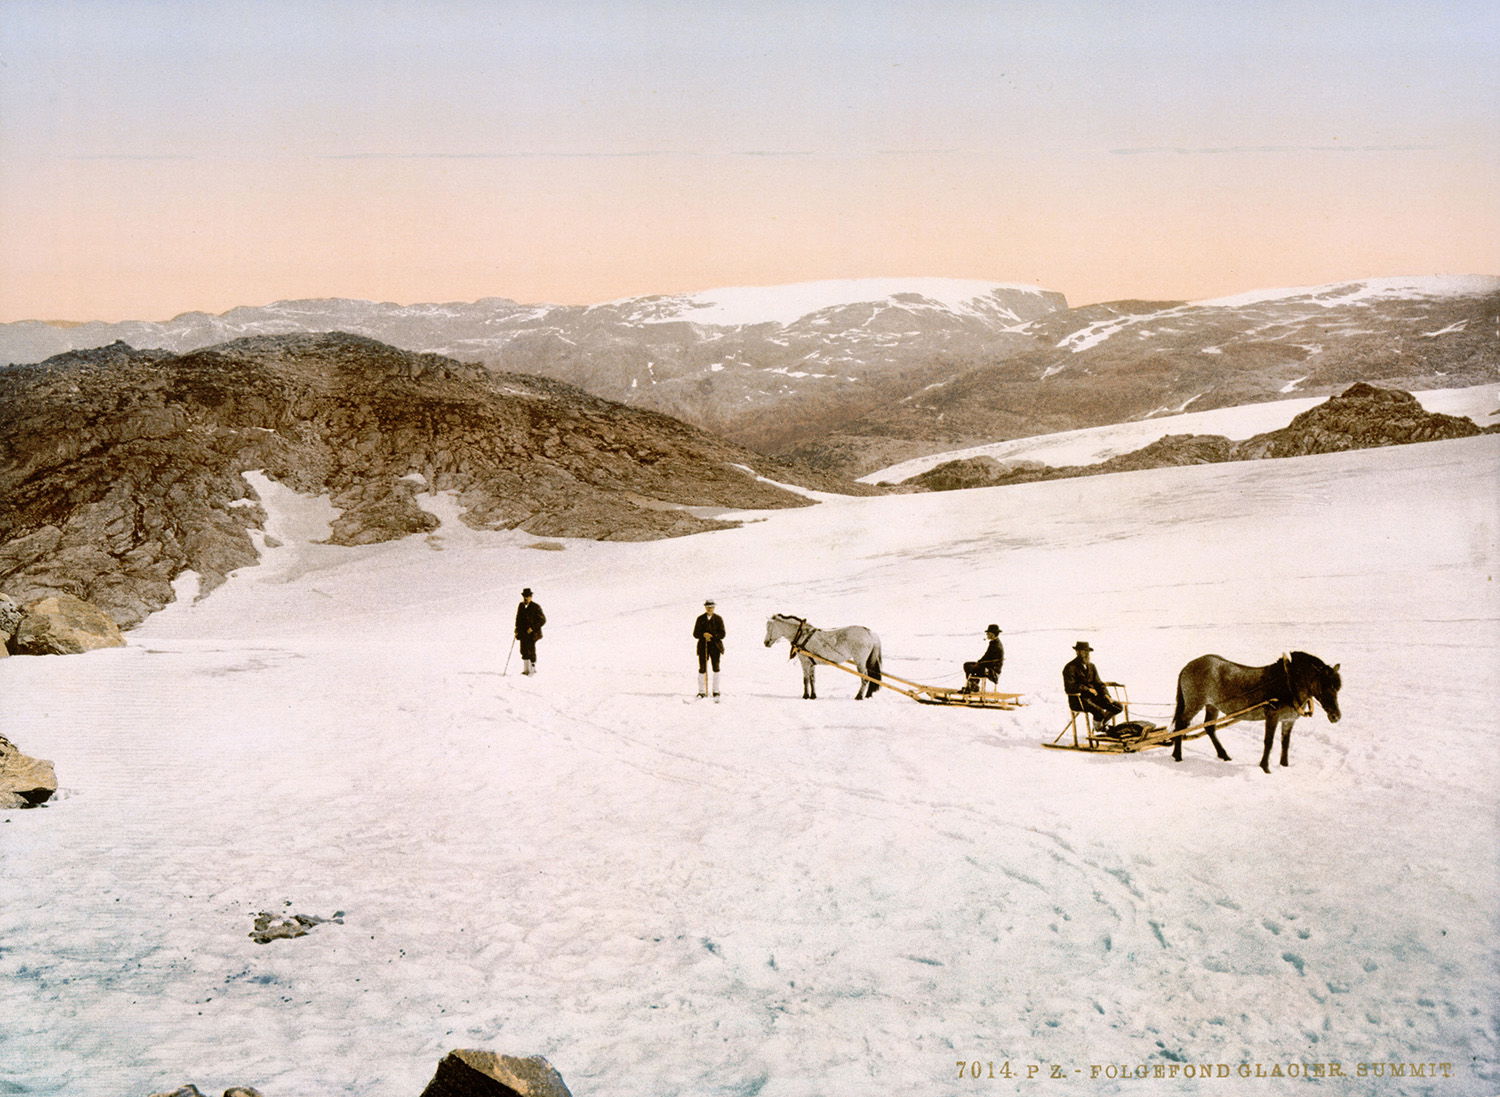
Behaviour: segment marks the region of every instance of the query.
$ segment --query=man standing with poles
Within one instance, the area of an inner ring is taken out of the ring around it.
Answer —
[[[723,619],[716,614],[714,601],[710,599],[704,603],[704,612],[695,621],[694,632],[698,662],[699,682],[698,697],[703,699],[709,692],[709,666],[712,666],[712,696],[716,702],[719,698],[719,680],[720,660],[723,650],[726,631]]]
[[[534,675],[536,671],[536,642],[542,637],[542,627],[547,621],[540,605],[532,601],[533,591],[528,587],[521,592],[522,600],[516,612],[514,637],[520,644],[523,666],[522,675]]]

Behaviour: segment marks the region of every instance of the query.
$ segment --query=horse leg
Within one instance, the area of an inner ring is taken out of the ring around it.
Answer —
[[[1190,725],[1191,715],[1186,713],[1182,713],[1174,717],[1173,730],[1179,732]],[[1180,734],[1173,737],[1173,760],[1180,762],[1182,758],[1182,750],[1183,738]]]
[[[1190,723],[1190,714],[1186,709],[1186,701],[1180,682],[1176,694],[1173,721],[1172,725],[1174,732],[1180,731]],[[1173,760],[1180,762],[1182,758],[1182,737],[1178,735],[1173,738]]]
[[[816,699],[815,688],[815,666],[810,659],[803,658],[803,698],[808,699]]]
[[[1281,747],[1280,760],[1279,764],[1283,767],[1289,766],[1289,750],[1290,736],[1294,720],[1288,720],[1283,723],[1281,733]]]
[[[1265,773],[1270,774],[1269,759],[1279,721],[1277,714],[1273,710],[1266,715],[1265,724],[1263,752],[1260,767]]]
[[[1205,709],[1205,718],[1207,734],[1216,750],[1217,757],[1224,761],[1231,761],[1230,757],[1218,738],[1214,724],[1220,716],[1219,709],[1209,704]]]

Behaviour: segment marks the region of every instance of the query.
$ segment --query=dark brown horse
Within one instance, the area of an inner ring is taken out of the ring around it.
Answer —
[[[1261,768],[1269,774],[1269,759],[1277,726],[1281,728],[1280,765],[1287,766],[1291,727],[1298,716],[1309,712],[1312,699],[1320,704],[1331,723],[1341,717],[1337,695],[1342,683],[1338,665],[1330,666],[1317,657],[1298,650],[1263,668],[1241,665],[1214,654],[1203,655],[1183,666],[1178,678],[1173,730],[1178,732],[1190,726],[1193,716],[1203,709],[1208,733],[1220,760],[1231,760],[1215,733],[1214,722],[1226,716],[1219,727],[1262,711],[1266,725]],[[1181,735],[1173,739],[1173,759],[1181,761]]]

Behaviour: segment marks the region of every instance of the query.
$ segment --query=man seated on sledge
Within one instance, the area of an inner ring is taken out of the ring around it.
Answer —
[[[998,638],[1001,631],[998,625],[990,624],[984,631],[989,644],[978,661],[966,661],[963,665],[966,683],[961,692],[979,692],[982,679],[997,684],[1003,666],[1004,656],[1003,647]]]
[[[1087,713],[1093,717],[1101,729],[1122,711],[1122,706],[1110,696],[1097,668],[1091,661],[1092,648],[1087,642],[1081,641],[1075,644],[1076,657],[1063,667],[1063,680],[1071,711]]]

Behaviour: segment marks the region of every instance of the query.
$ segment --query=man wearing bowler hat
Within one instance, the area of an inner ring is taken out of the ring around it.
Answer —
[[[1077,656],[1063,668],[1063,680],[1071,710],[1091,714],[1101,727],[1106,724],[1122,710],[1122,706],[1111,698],[1097,668],[1091,661],[1092,647],[1085,641],[1080,641],[1074,645]]]
[[[719,684],[720,658],[723,651],[726,631],[723,619],[716,614],[715,602],[711,599],[705,601],[703,613],[696,619],[694,627],[699,676],[698,698],[705,697],[709,691],[710,683],[708,667],[712,666],[712,695],[716,700],[720,697]]]
[[[982,678],[997,684],[1003,666],[1004,652],[999,636],[1002,630],[995,624],[989,624],[984,632],[989,645],[978,661],[966,661],[963,666],[966,681],[962,692],[974,692],[978,690]]]
[[[534,675],[536,671],[536,642],[542,637],[542,627],[547,621],[540,605],[532,601],[533,591],[528,587],[521,592],[522,600],[517,609],[515,621],[515,639],[519,641],[523,664],[522,675]]]

